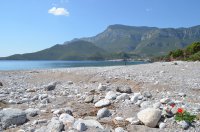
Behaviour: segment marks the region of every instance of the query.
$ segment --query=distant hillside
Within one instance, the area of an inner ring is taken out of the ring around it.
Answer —
[[[128,52],[132,52],[139,55],[146,56],[157,56],[166,54],[171,50],[177,49],[178,48],[182,48],[195,41],[200,41],[200,26],[198,26],[187,28],[167,28],[145,27],[137,27],[133,26],[117,25],[111,25],[103,32],[93,37],[86,38],[82,38],[82,40],[85,40],[93,43],[97,46],[104,49],[105,50],[113,52],[122,52],[120,51]]]
[[[113,59],[124,58],[125,55],[127,59],[128,58],[146,58],[159,56],[166,55],[169,51],[184,48],[189,44],[195,42],[200,41],[200,26],[196,26],[188,28],[167,28],[147,27],[143,26],[143,27],[128,26],[122,25],[110,25],[106,30],[99,34],[93,37],[82,38],[71,40],[73,41],[68,41],[61,45],[58,44],[52,47],[38,52],[19,55],[13,55],[8,57],[0,58],[0,59],[19,60],[90,60],[109,59]]]
[[[68,45],[60,45],[58,44],[50,48],[38,52],[25,54],[18,55],[20,54],[10,56],[8,57],[2,58],[0,59],[15,60],[91,60],[89,59],[93,60],[93,59],[97,60],[105,58],[103,56],[107,53],[104,50],[96,46],[90,42],[79,40],[80,41],[76,41],[66,44]]]

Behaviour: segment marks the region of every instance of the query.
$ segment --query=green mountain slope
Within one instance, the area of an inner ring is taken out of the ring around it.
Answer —
[[[188,28],[167,28],[147,27],[143,26],[143,27],[130,26],[120,25],[110,25],[106,30],[99,34],[93,37],[75,39],[71,41],[66,42],[61,45],[56,45],[52,47],[38,52],[19,55],[13,55],[8,57],[0,58],[0,59],[21,60],[84,60],[113,59],[120,58],[121,54],[124,53],[128,54],[132,57],[153,57],[157,56],[166,55],[169,51],[174,50],[181,48],[185,48],[189,44],[195,42],[200,41],[200,26],[196,26]]]
[[[104,50],[96,46],[90,42],[82,41],[83,40],[78,40],[65,45],[60,45],[58,44],[52,47],[38,52],[25,54],[19,55],[20,54],[10,56],[8,57],[2,58],[0,59],[15,60],[88,60],[92,59],[91,60],[95,59],[96,60],[104,58],[104,56],[106,53]]]
[[[171,50],[177,49],[178,48],[182,48],[195,41],[199,41],[200,39],[200,26],[198,26],[187,28],[167,28],[145,27],[139,27],[120,25],[111,25],[103,32],[93,37],[86,38],[82,38],[82,40],[85,40],[93,43],[97,46],[102,48],[108,51],[115,52],[122,52],[120,51],[128,52],[132,52],[139,55],[146,56],[157,56],[166,54]]]

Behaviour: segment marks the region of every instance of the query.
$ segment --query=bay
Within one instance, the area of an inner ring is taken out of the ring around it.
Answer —
[[[110,66],[116,66],[125,65],[125,62],[123,61],[26,61],[16,60],[18,61],[12,60],[1,60],[0,63],[0,70],[5,70],[3,71],[12,70],[26,70],[43,69],[61,68],[79,67],[93,67]],[[126,65],[132,65],[148,63],[149,62],[139,61],[128,61],[127,60]]]

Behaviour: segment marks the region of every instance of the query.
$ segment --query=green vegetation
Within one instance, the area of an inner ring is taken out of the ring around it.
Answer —
[[[176,60],[194,61],[198,61],[196,60],[200,61],[200,42],[195,42],[189,45],[184,49],[179,49],[172,51],[170,51],[168,55],[160,57],[157,57],[156,60],[163,60],[167,61]]]

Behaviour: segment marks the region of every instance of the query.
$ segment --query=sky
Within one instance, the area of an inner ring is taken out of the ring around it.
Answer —
[[[94,36],[103,31],[110,25],[115,24],[120,24],[132,26],[147,26],[164,28],[169,27],[177,28],[180,27],[188,27],[200,25],[200,0],[0,0],[0,57],[9,56],[9,55],[35,52],[50,47],[56,44],[61,44],[72,39],[86,37]]]

